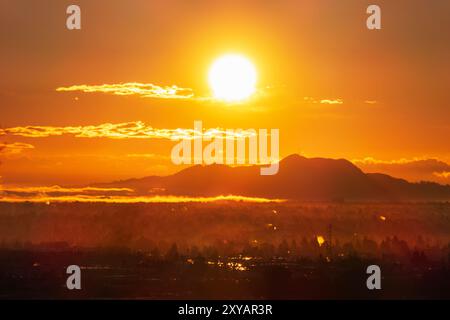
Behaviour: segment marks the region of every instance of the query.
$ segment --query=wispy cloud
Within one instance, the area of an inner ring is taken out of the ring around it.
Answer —
[[[20,136],[32,138],[40,138],[53,136],[72,135],[79,138],[100,138],[123,139],[168,139],[172,140],[185,139],[193,139],[196,137],[221,138],[246,137],[255,136],[254,130],[245,130],[230,132],[220,128],[213,128],[199,132],[194,129],[157,129],[147,125],[140,120],[135,122],[118,123],[116,124],[106,123],[98,125],[57,127],[55,126],[25,126],[0,129],[0,135],[7,135]]]
[[[422,160],[426,160],[422,158],[417,158],[409,159],[405,158],[390,160],[384,160],[378,159],[371,157],[364,157],[366,158],[357,159],[353,159],[352,162],[356,164],[362,164],[366,165],[371,164],[405,164]]]
[[[316,104],[325,104],[336,105],[340,105],[344,103],[343,99],[338,98],[334,99],[319,99],[312,97],[304,97],[303,100],[305,103]]]
[[[324,104],[343,104],[343,100],[341,99],[323,99],[319,101],[321,102],[319,103]]]
[[[42,195],[47,194],[90,194],[110,192],[123,192],[127,193],[135,191],[129,188],[108,188],[90,187],[72,188],[62,187],[57,185],[55,186],[29,187],[10,187],[0,186],[0,192],[6,193],[23,194],[38,194]]]
[[[450,171],[444,171],[440,172],[434,172],[433,174],[438,177],[441,178],[446,179],[450,179]]]
[[[78,197],[83,198],[96,198],[125,197],[134,196],[133,194],[134,190],[127,188],[110,188],[88,187],[68,188],[66,187],[54,186],[24,187],[18,187],[0,186],[0,201],[10,200],[19,201],[38,201],[43,199],[47,199],[45,201],[61,199],[77,199]]]
[[[432,164],[440,166],[448,166],[448,164],[436,158],[423,157],[405,158],[389,160],[382,160],[371,157],[364,157],[366,158],[358,159],[353,159],[352,161],[353,163],[364,164],[391,164],[389,165],[398,164],[417,164],[428,165]]]
[[[145,98],[174,99],[190,99],[194,97],[193,89],[187,88],[182,88],[175,85],[171,86],[160,86],[152,84],[139,83],[135,82],[129,82],[127,83],[94,85],[81,84],[83,85],[75,85],[67,87],[60,87],[55,90],[58,92],[73,92],[96,93],[103,93],[123,96],[132,95],[136,95]]]
[[[323,99],[306,96],[307,97],[303,97],[303,102],[305,103],[314,104],[333,105],[340,105],[344,104],[344,100],[340,98],[321,98]],[[365,100],[364,103],[367,104],[373,105],[378,103],[378,101],[374,100]]]
[[[34,149],[34,146],[30,144],[24,143],[14,142],[16,143],[0,143],[0,154],[5,154],[9,155],[14,154],[19,154],[23,152],[25,150]],[[1,136],[1,132],[0,130],[0,134]]]
[[[100,195],[79,195],[57,196],[38,196],[27,197],[19,196],[6,196],[4,197],[0,196],[0,201],[5,202],[30,202],[45,203],[49,204],[53,202],[59,203],[60,202],[85,202],[92,203],[90,202],[101,203],[194,203],[203,203],[223,201],[229,201],[257,203],[276,203],[283,202],[286,200],[278,199],[273,199],[254,197],[237,196],[233,195],[210,197],[191,197],[169,196],[117,196],[119,195],[105,197]]]
[[[186,88],[175,85],[169,86],[163,86],[147,83],[127,82],[125,83],[93,85],[83,84],[67,86],[63,86],[56,88],[56,92],[70,92],[93,93],[100,93],[121,96],[136,96],[144,98],[165,99],[173,99],[203,102],[218,103],[222,105],[236,105],[245,104],[251,101],[255,101],[260,99],[266,97],[268,92],[271,88],[267,87],[263,88],[258,88],[256,92],[252,95],[251,99],[247,99],[235,101],[228,101],[208,95],[197,95],[192,88]],[[253,111],[261,111],[261,107],[257,109]],[[75,101],[79,99],[79,97],[75,97]]]
[[[405,158],[392,160],[381,160],[370,157],[360,159],[355,159],[351,161],[365,172],[379,172],[406,179],[412,181],[420,181],[424,180],[433,181],[441,183],[450,183],[450,164],[436,158],[422,157],[411,158],[409,159]]]

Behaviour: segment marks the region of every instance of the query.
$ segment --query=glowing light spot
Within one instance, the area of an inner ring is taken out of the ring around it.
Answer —
[[[256,90],[257,75],[256,70],[252,63],[246,58],[240,55],[232,54],[228,54],[217,59],[212,66],[209,73],[209,83],[212,89],[215,98],[230,102],[243,100],[249,98]]]
[[[318,237],[317,235],[317,241],[319,245],[320,246],[322,246],[323,245],[325,241],[324,237],[323,237],[319,235]]]

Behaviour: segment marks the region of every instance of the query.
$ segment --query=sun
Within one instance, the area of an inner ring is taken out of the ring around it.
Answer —
[[[257,73],[255,68],[251,61],[245,57],[237,54],[228,54],[218,58],[213,64],[209,72],[209,84],[216,99],[232,102],[240,101],[249,98],[256,91]]]

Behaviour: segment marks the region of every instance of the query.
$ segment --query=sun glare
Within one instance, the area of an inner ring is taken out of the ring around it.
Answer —
[[[231,102],[240,101],[248,98],[256,91],[257,73],[255,68],[251,61],[241,55],[229,54],[218,58],[213,64],[209,72],[209,83],[212,89],[215,98],[221,100]]]

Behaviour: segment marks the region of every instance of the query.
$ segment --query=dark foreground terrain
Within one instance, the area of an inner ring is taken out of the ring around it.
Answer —
[[[28,203],[16,204],[0,203],[0,298],[53,299],[103,298],[148,299],[425,299],[450,299],[450,221],[449,204],[366,204],[268,203],[264,204],[226,202],[222,203],[132,204],[71,203],[41,204]],[[66,287],[66,268],[70,265],[80,265],[82,289],[69,291]],[[366,268],[373,264],[380,265],[382,290],[368,290]]]
[[[1,263],[0,276],[1,285],[0,298],[53,299],[105,298],[148,299],[399,299],[450,299],[450,284],[448,264],[405,265],[386,260],[377,261],[362,259],[356,255],[329,262],[324,259],[287,259],[281,258],[244,260],[242,257],[210,260],[202,257],[194,258],[179,257],[175,259],[155,259],[143,253],[104,251],[51,251],[39,252],[3,250],[0,254]],[[369,291],[366,286],[366,267],[374,263],[380,265],[382,272],[382,290]],[[66,266],[77,263],[82,269],[82,289],[70,291],[66,287]]]

